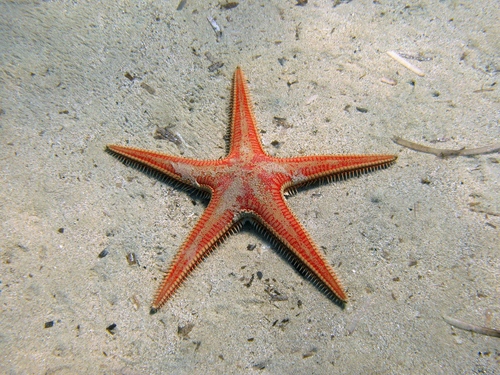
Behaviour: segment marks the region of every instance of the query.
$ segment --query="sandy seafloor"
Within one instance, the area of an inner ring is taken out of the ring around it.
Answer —
[[[176,10],[179,1],[122,1],[112,2],[2,1],[0,5],[1,104],[0,125],[0,374],[500,374],[500,339],[455,329],[443,320],[443,314],[477,325],[500,328],[500,154],[443,159],[403,148],[390,141],[393,135],[439,148],[479,147],[499,142],[500,11],[498,1],[354,1],[336,5],[330,0],[311,0],[303,7],[292,1],[240,1],[235,9],[222,9],[217,1],[188,1],[182,10]],[[224,154],[232,72],[240,64],[246,73],[266,151],[277,156],[323,153],[394,153],[400,157],[393,167],[354,179],[303,190],[287,201],[334,267],[351,297],[344,310],[333,303],[277,254],[272,244],[249,227],[217,248],[157,314],[149,315],[149,306],[162,274],[205,207],[202,200],[127,166],[103,151],[107,143],[128,144],[191,157],[220,159]],[[427,74],[421,78],[385,55],[389,49],[424,59],[411,61]],[[157,126],[168,126],[185,141],[181,146],[152,137]],[[219,41],[206,17],[213,17],[223,31]],[[129,265],[125,255],[134,252],[140,265]],[[272,118],[285,118],[290,127],[278,127]],[[395,87],[381,82],[383,77],[398,81]],[[279,292],[284,300],[274,301],[269,295]],[[97,258],[107,248],[108,256]]]

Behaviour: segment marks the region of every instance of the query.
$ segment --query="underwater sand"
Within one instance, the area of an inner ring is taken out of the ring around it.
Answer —
[[[443,148],[479,147],[499,142],[500,11],[497,1],[311,1],[300,7],[293,1],[242,1],[228,10],[215,1],[189,1],[178,11],[178,1],[64,2],[1,2],[0,7],[0,222],[0,374],[499,374],[500,339],[455,329],[443,320],[443,314],[476,325],[500,329],[500,154],[443,159],[398,146],[390,139],[395,135],[429,146]],[[287,201],[332,265],[351,296],[344,310],[330,301],[276,252],[272,244],[249,226],[220,245],[155,316],[149,314],[150,304],[164,272],[204,208],[204,201],[123,164],[103,151],[107,143],[127,144],[192,157],[217,159],[224,155],[232,73],[238,64],[246,72],[265,151],[281,157],[319,153],[396,153],[400,159],[393,167],[361,177],[302,190]],[[408,60],[426,73],[422,78],[386,55],[390,49],[417,59]],[[184,139],[181,145],[153,138],[156,127],[167,127]],[[223,32],[219,39],[206,17],[212,17]],[[126,256],[134,252],[139,263],[130,265]],[[287,127],[277,125],[273,118],[286,118]],[[396,86],[381,82],[381,78],[397,81]]]

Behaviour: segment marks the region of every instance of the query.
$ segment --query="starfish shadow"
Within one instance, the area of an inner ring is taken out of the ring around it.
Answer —
[[[336,305],[344,310],[346,303],[338,298],[308,267],[304,265],[302,261],[282,243],[276,238],[264,227],[255,219],[246,219],[240,231],[242,231],[253,234],[263,242],[270,244],[272,249],[278,256],[282,260],[289,264],[295,272],[308,281],[322,294],[329,300]]]

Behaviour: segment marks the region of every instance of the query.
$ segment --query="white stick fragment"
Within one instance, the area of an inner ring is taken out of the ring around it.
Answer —
[[[211,25],[216,35],[216,40],[219,41],[221,36],[222,36],[222,32],[219,26],[214,19],[210,16],[208,16],[207,19]]]
[[[387,54],[396,61],[411,71],[422,77],[426,74],[420,69],[414,65],[394,51],[388,51]]]
[[[397,85],[397,81],[394,80],[386,77],[383,77],[379,80],[383,83],[393,86]]]

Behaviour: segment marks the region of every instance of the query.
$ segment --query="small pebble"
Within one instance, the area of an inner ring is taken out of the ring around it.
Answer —
[[[109,333],[113,335],[115,334],[114,329],[118,326],[114,323],[110,325],[105,329],[109,332]]]
[[[135,265],[138,263],[137,258],[135,253],[128,253],[126,257],[127,261],[130,266]]]

